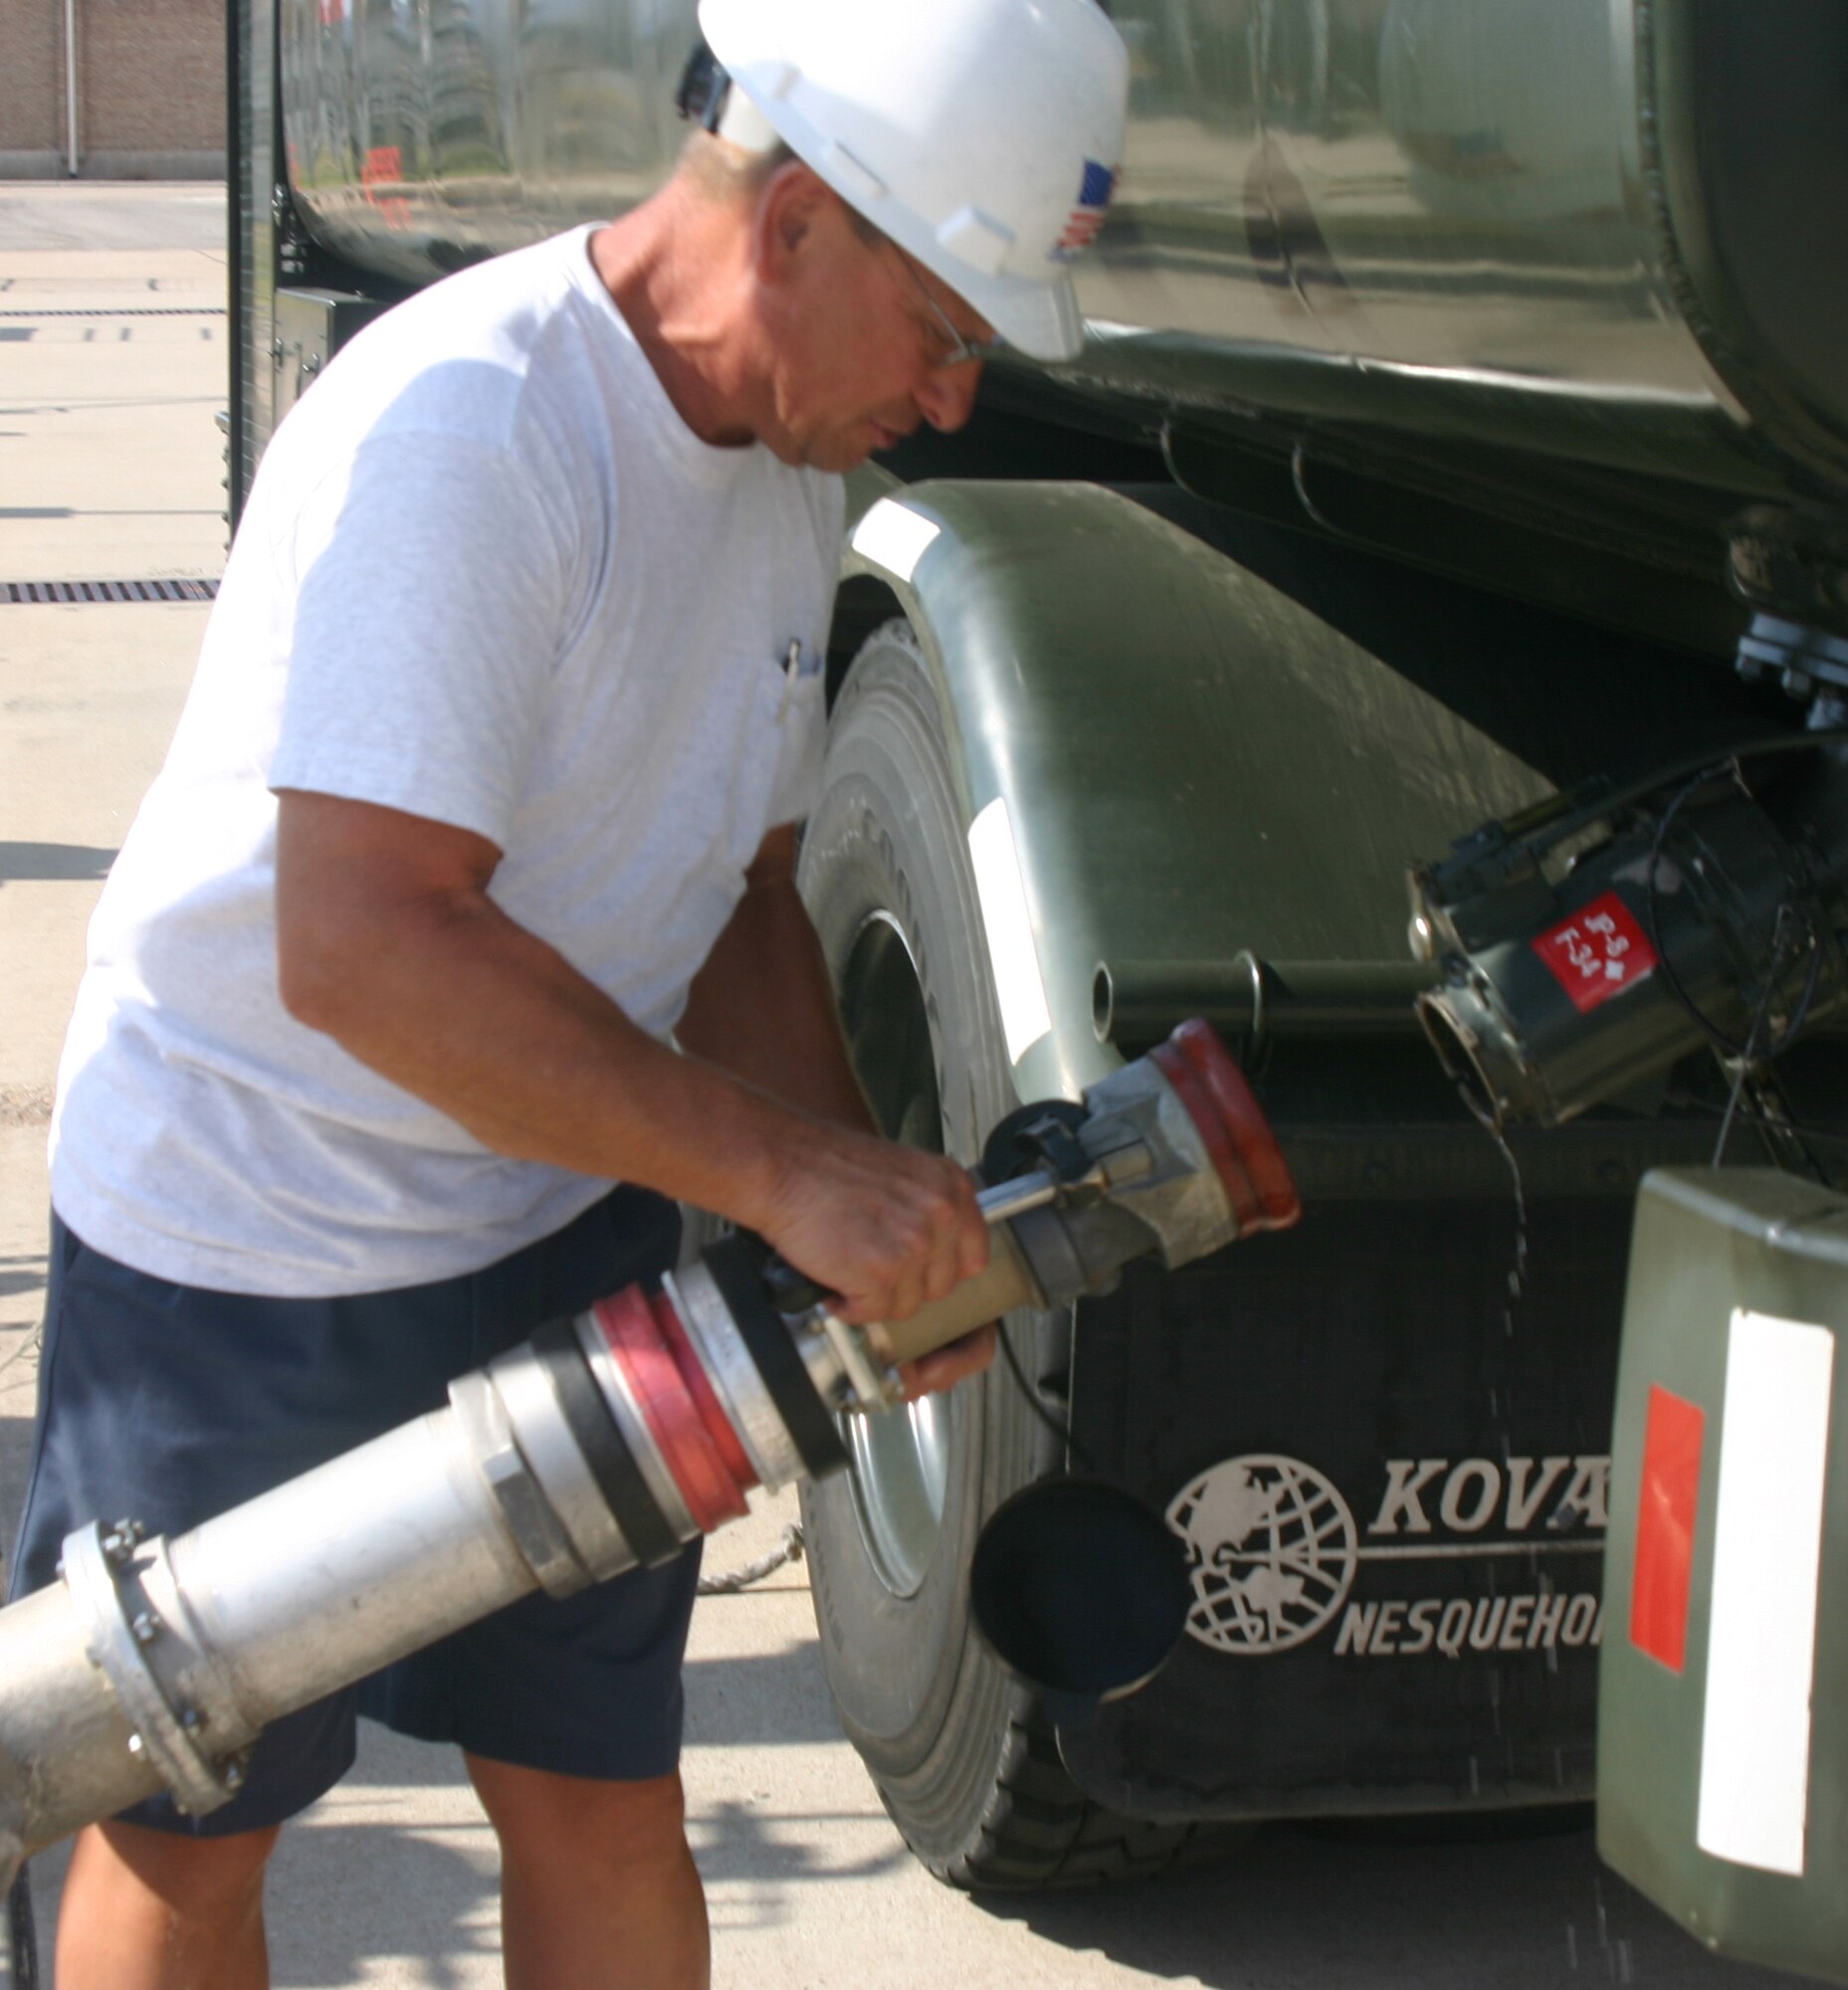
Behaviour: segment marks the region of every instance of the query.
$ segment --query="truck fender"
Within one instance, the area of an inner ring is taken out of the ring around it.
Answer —
[[[1550,785],[1463,716],[1302,600],[1132,497],[1093,484],[930,481],[892,490],[862,512],[850,533],[843,574],[880,582],[912,624],[941,709],[962,794],[1015,1086],[1023,1098],[1077,1094],[1120,1061],[1100,1030],[1100,968],[1226,1019],[1238,983],[1273,975],[1352,1019],[1369,1005],[1405,1017],[1423,970],[1409,961],[1403,926],[1404,864],[1485,816],[1535,799]]]

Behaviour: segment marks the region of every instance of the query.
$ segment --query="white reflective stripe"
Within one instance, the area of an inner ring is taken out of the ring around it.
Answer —
[[[1697,1836],[1701,1850],[1732,1862],[1795,1877],[1804,1872],[1814,1654],[1834,1337],[1826,1328],[1736,1309],[1731,1322],[1723,1414]]]
[[[854,550],[901,582],[909,583],[921,558],[942,529],[937,523],[905,505],[889,498],[879,500],[861,517],[850,538]]]
[[[1051,1021],[1005,798],[998,797],[982,810],[968,830],[968,841],[1010,1062],[1018,1062],[1028,1048],[1051,1030]]]

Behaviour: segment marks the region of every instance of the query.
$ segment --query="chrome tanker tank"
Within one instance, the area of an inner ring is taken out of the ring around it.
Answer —
[[[1820,0],[1112,0],[1135,70],[1120,195],[1079,286],[1093,336],[1078,363],[1013,386],[1055,423],[1123,425],[1161,442],[1174,478],[1226,502],[1250,497],[1267,458],[1302,507],[1337,531],[1429,557],[1453,508],[1690,579],[1711,579],[1731,546],[1737,581],[1837,622],[1847,611],[1828,517],[1848,490],[1848,157],[1837,81],[1848,61],[1848,10]],[[583,218],[620,212],[661,180],[678,150],[674,87],[697,31],[692,0],[282,0],[280,48],[290,190],[307,236],[357,269],[413,284]],[[1502,554],[1478,529],[1450,558],[1492,570]]]

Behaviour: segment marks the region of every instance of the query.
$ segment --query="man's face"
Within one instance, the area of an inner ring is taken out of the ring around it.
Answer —
[[[783,266],[785,281],[773,306],[771,366],[774,426],[760,438],[785,461],[836,472],[854,469],[876,451],[890,449],[925,422],[946,433],[961,426],[970,414],[981,371],[980,354],[964,356],[959,340],[977,346],[992,338],[992,327],[886,238],[863,236],[839,201],[829,196],[804,216],[802,240]]]

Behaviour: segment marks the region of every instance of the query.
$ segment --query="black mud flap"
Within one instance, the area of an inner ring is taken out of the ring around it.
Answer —
[[[1174,1276],[1139,1270],[1079,1315],[1072,1378],[1078,1455],[1157,1505],[1186,1543],[1194,1593],[1186,1637],[1153,1685],[1059,1734],[1069,1772],[1094,1800],[1147,1818],[1273,1817],[1542,1804],[1590,1795],[1610,1431],[1634,1181],[1655,1154],[1622,1130],[1577,1129],[1525,1149],[1527,1249],[1521,1291],[1511,1292],[1519,1226],[1509,1173],[1486,1131],[1382,1129],[1354,1138],[1284,1139],[1305,1190],[1306,1216],[1296,1232],[1250,1240]]]

